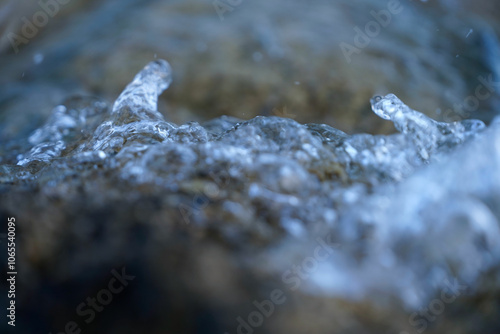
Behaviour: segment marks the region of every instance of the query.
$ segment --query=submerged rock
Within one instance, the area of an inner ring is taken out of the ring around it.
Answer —
[[[498,311],[499,304],[487,296],[500,288],[499,171],[500,167],[500,122],[494,121],[488,128],[478,119],[451,123],[437,122],[407,106],[393,94],[371,99],[372,109],[381,118],[392,121],[399,133],[391,135],[348,134],[324,124],[303,124],[281,117],[257,117],[246,121],[224,116],[200,125],[195,122],[179,125],[165,121],[157,106],[157,98],[171,83],[171,67],[164,59],[149,63],[124,90],[111,109],[95,98],[70,100],[54,109],[51,117],[20,146],[25,152],[8,156],[0,167],[1,203],[5,213],[17,217],[22,234],[19,249],[20,262],[27,267],[21,276],[20,308],[27,314],[36,314],[44,330],[62,329],[80,299],[114,267],[126,263],[140,282],[131,287],[115,309],[135,314],[118,325],[108,319],[92,325],[93,331],[134,332],[143,319],[153,319],[146,324],[147,331],[236,332],[238,316],[247,319],[253,300],[268,299],[270,291],[278,288],[289,301],[266,321],[263,331],[302,333],[312,328],[315,333],[342,333],[346,331],[373,333],[423,329],[418,313],[455,281],[454,301],[429,332],[448,331],[451,321],[462,324],[457,334],[500,326],[491,315]],[[49,303],[47,310],[27,303],[32,298]],[[486,304],[490,311],[482,313],[468,309]],[[69,310],[55,315],[62,307]]]

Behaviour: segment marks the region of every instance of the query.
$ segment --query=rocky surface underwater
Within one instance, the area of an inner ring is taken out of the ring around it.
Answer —
[[[16,53],[3,37],[0,51],[0,85],[0,208],[2,253],[6,249],[8,217],[16,217],[16,328],[0,321],[1,332],[38,333],[298,333],[492,333],[500,332],[500,121],[498,112],[500,83],[497,7],[486,1],[402,1],[385,28],[349,60],[338,45],[355,42],[355,28],[376,20],[372,13],[396,8],[385,1],[314,1],[310,3],[279,1],[228,2],[217,10],[212,2],[184,1],[73,1],[59,5],[52,21]],[[13,1],[0,8],[0,18],[17,17],[27,9]],[[23,27],[6,19],[0,25],[0,35],[23,34]],[[8,275],[2,271],[2,294],[9,288]],[[1,255],[1,268],[8,268],[8,257]]]
[[[33,132],[24,144],[6,151],[1,169],[2,209],[14,213],[20,225],[19,256],[23,274],[20,303],[24,312],[60,324],[75,317],[76,302],[104,282],[110,270],[120,264],[134,279],[112,312],[121,312],[119,325],[104,316],[90,327],[108,332],[171,331],[222,332],[229,329],[244,333],[262,325],[271,332],[333,332],[318,320],[325,316],[342,331],[378,332],[379,326],[388,332],[426,329],[431,318],[443,317],[433,329],[467,333],[497,328],[500,245],[499,209],[500,123],[496,118],[488,128],[479,120],[439,123],[407,106],[393,94],[372,98],[372,111],[381,118],[393,122],[399,133],[390,135],[348,134],[324,124],[301,124],[288,118],[259,116],[246,121],[224,116],[201,124],[194,122],[179,125],[165,121],[157,106],[158,96],[171,84],[172,67],[162,59],[148,64],[124,90],[112,107],[94,98],[73,98],[55,108],[45,124]],[[33,330],[41,324],[25,321],[20,327]],[[251,307],[262,308],[260,319]],[[417,313],[430,308],[431,314]]]

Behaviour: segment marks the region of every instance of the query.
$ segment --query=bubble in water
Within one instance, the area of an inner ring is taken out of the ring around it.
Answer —
[[[156,60],[145,67],[122,92],[110,112],[105,103],[95,99],[73,98],[54,108],[46,123],[30,135],[24,154],[19,154],[16,165],[0,165],[0,183],[35,183],[41,190],[62,191],[73,186],[67,179],[76,180],[90,189],[96,185],[113,192],[117,182],[140,194],[145,189],[156,188],[162,196],[167,192],[177,200],[182,196],[196,194],[202,201],[196,204],[196,214],[189,217],[202,223],[206,209],[219,213],[223,220],[236,221],[234,231],[247,228],[256,233],[291,236],[304,241],[314,231],[335,231],[335,242],[351,246],[337,248],[302,287],[307,292],[314,293],[312,286],[323,295],[362,297],[373,291],[387,291],[398,296],[403,304],[418,307],[448,273],[435,265],[441,260],[454,266],[461,278],[474,279],[474,274],[497,261],[498,247],[494,245],[500,236],[496,217],[480,199],[491,199],[491,191],[499,188],[498,165],[499,121],[494,121],[487,131],[482,121],[472,120],[450,123],[437,122],[406,105],[394,95],[378,96],[371,99],[372,109],[379,117],[393,122],[399,133],[389,135],[347,134],[326,124],[301,124],[293,120],[279,117],[258,117],[246,121],[224,116],[201,124],[195,122],[179,125],[166,122],[157,105],[158,97],[170,84],[172,77],[170,65],[165,60]],[[289,249],[284,242],[285,258],[294,252],[296,243]],[[465,143],[464,151],[455,150]],[[421,261],[428,257],[433,257],[433,261]]]

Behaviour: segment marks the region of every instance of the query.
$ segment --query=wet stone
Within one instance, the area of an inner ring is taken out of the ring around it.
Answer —
[[[407,106],[393,94],[374,97],[371,102],[373,112],[383,119],[394,123],[398,133],[390,135],[347,134],[327,124],[301,124],[289,118],[259,116],[249,120],[221,117],[201,124],[194,122],[179,125],[166,121],[157,104],[158,97],[171,83],[172,69],[165,60],[156,60],[145,67],[124,90],[111,108],[96,98],[74,98],[53,109],[52,114],[18,149],[25,149],[13,161],[0,164],[0,185],[9,189],[10,197],[2,196],[2,207],[17,214],[25,229],[23,259],[36,279],[54,281],[74,280],[85,271],[95,273],[98,267],[118,260],[131,265],[137,275],[153,283],[142,287],[146,292],[163,291],[154,306],[161,309],[181,293],[211,310],[214,305],[226,313],[243,312],[244,308],[234,309],[234,298],[242,301],[246,290],[251,291],[251,300],[262,293],[263,280],[275,281],[304,303],[323,301],[325,311],[347,305],[368,307],[395,316],[383,328],[398,324],[407,329],[407,311],[411,312],[427,305],[454,278],[474,292],[492,285],[498,289],[500,261],[499,196],[500,182],[500,121],[494,121],[488,128],[478,119],[447,123],[438,122]],[[325,247],[326,260],[319,261],[297,288],[291,289],[285,274],[292,263],[299,263],[313,252],[319,243]],[[198,261],[207,253],[219,254],[210,265],[225,270],[225,277],[212,280]],[[280,310],[296,327],[296,333],[305,332],[305,324],[295,318],[292,305]],[[290,331],[289,323],[278,316],[270,321],[278,331]],[[219,314],[213,329],[232,324],[232,319]],[[44,266],[54,268],[47,278],[35,269]],[[315,308],[303,307],[304,317],[315,317]],[[44,294],[39,290],[30,289],[22,298]],[[363,332],[376,333],[368,322],[363,322]],[[193,282],[193,276],[204,272],[203,282]],[[162,323],[161,313],[154,313],[154,324]],[[62,297],[55,304],[68,305],[70,301]],[[451,313],[443,316],[449,321],[459,319]],[[28,212],[35,212],[39,220],[30,219]],[[71,245],[74,252],[64,253],[66,245]],[[457,308],[472,302],[464,298]],[[354,311],[349,317],[365,319]],[[246,278],[238,281],[240,270]],[[210,294],[214,291],[220,293],[216,299]],[[80,266],[67,266],[77,260]]]

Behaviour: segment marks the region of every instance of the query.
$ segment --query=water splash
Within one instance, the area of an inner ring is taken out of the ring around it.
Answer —
[[[170,65],[164,60],[157,60],[148,64],[143,70],[138,73],[134,79],[125,89],[117,99],[113,107],[112,113],[115,124],[126,124],[132,121],[144,120],[159,121],[164,119],[161,113],[158,112],[157,103],[158,97],[162,92],[168,88],[172,80],[172,73]]]
[[[428,160],[435,151],[443,147],[453,147],[466,141],[474,136],[485,128],[485,124],[478,120],[465,120],[460,122],[448,123],[443,123],[435,121],[421,113],[410,108],[393,94],[390,94],[384,97],[376,96],[371,99],[372,110],[380,117],[393,122],[397,130],[411,138],[418,149],[418,153],[423,160]]]
[[[170,85],[172,78],[170,65],[164,60],[157,60],[148,64],[123,91],[114,104],[111,116],[97,128],[92,139],[80,147],[79,151],[100,150],[110,153],[118,153],[126,144],[150,144],[164,141],[168,136],[168,132],[174,126],[164,121],[163,115],[158,111],[157,104],[158,96]]]
[[[168,192],[204,198],[207,205],[197,207],[196,213],[188,217],[192,223],[203,225],[214,211],[225,223],[216,225],[229,240],[242,231],[269,236],[284,235],[304,241],[285,244],[280,259],[273,262],[270,271],[277,271],[307,246],[307,238],[315,232],[332,232],[341,246],[304,287],[306,292],[336,295],[346,292],[343,281],[351,283],[348,297],[368,296],[371,291],[386,291],[396,295],[408,305],[417,306],[436,288],[435,276],[446,277],[454,274],[470,283],[477,279],[477,273],[498,263],[498,213],[493,212],[483,203],[495,202],[500,184],[497,171],[500,166],[498,124],[487,130],[481,121],[469,120],[452,123],[439,123],[407,106],[393,94],[371,99],[373,111],[383,119],[392,121],[399,132],[388,136],[364,134],[349,135],[326,124],[300,124],[294,120],[277,117],[258,117],[246,121],[225,117],[215,119],[201,125],[195,122],[179,125],[165,121],[157,106],[158,97],[171,83],[171,67],[165,60],[157,60],[147,65],[124,90],[110,111],[103,102],[95,99],[75,99],[55,108],[46,123],[29,137],[30,148],[18,158],[17,166],[0,165],[0,183],[9,184],[33,183],[45,191],[65,197],[71,180],[78,180],[86,186],[96,184],[112,192],[117,181],[139,192],[151,187],[161,194]],[[441,260],[437,262],[416,260],[414,254]],[[451,235],[446,246],[439,242],[443,235]],[[454,216],[461,217],[462,225],[457,229]],[[452,199],[455,193],[460,193],[460,201]]]

